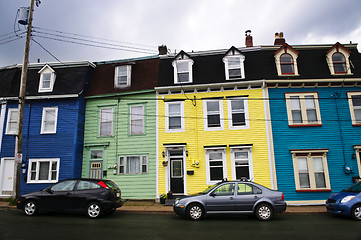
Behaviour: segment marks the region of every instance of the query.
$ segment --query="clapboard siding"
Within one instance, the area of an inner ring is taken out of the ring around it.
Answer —
[[[332,192],[337,192],[341,190],[352,183],[352,176],[359,176],[357,160],[351,158],[355,151],[353,145],[361,145],[361,127],[352,126],[349,105],[347,98],[347,91],[361,91],[361,87],[324,87],[312,88],[270,88],[269,90],[273,137],[274,143],[274,150],[276,166],[278,189],[284,192],[286,200],[325,200],[332,193],[328,192],[310,192],[304,193],[296,192],[293,162],[290,149],[328,149],[327,158],[331,186]],[[317,92],[319,95],[319,102],[322,124],[322,126],[314,127],[289,127],[286,107],[285,96],[285,92]],[[350,166],[354,171],[350,174],[346,174],[344,169],[345,165]],[[340,97],[334,97],[335,93],[339,93]]]

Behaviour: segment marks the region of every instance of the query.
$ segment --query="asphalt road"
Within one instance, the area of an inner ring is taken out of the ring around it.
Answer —
[[[212,216],[198,222],[193,222],[174,215],[151,215],[129,214],[118,212],[111,216],[106,216],[99,219],[89,219],[83,215],[55,214],[43,214],[33,217],[28,217],[18,210],[2,209],[0,213],[0,240],[54,240],[59,239],[66,240],[105,239],[109,240],[114,239],[183,239],[218,239],[222,240],[229,239],[255,240],[262,239],[313,240],[330,240],[334,239],[341,240],[352,240],[361,239],[361,223],[347,218],[340,218],[325,214],[311,215],[279,215],[269,222],[261,222],[253,217],[245,216]]]

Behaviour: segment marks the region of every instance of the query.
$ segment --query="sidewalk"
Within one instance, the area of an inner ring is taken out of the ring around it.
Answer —
[[[139,202],[140,203],[127,203],[123,206],[117,209],[117,211],[126,213],[139,214],[174,214],[172,206],[165,206],[161,204],[157,203],[151,203],[147,202],[143,203]],[[303,215],[324,214],[327,212],[325,205],[311,205],[309,206],[288,206],[286,212],[282,214],[289,214],[293,215],[298,214]],[[7,208],[16,209],[16,206],[10,206],[8,202],[0,202],[0,209]]]

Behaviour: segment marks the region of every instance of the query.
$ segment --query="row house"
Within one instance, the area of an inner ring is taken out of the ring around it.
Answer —
[[[194,194],[203,190],[208,186],[225,179],[250,179],[271,188],[275,188],[275,165],[272,158],[272,151],[269,132],[270,126],[267,114],[268,103],[263,101],[267,94],[262,74],[258,66],[260,47],[248,46],[244,48],[231,47],[227,50],[196,52],[187,52],[181,51],[177,54],[160,55],[159,85],[156,89],[157,93],[157,127],[158,131],[157,144],[158,164],[157,195],[170,192],[174,195]]]
[[[268,46],[262,47],[266,83],[269,94],[269,103],[272,126],[273,142],[278,189],[284,192],[285,200],[296,203],[323,203],[330,194],[340,191],[360,177],[361,119],[361,57],[357,49],[357,44],[311,45],[291,46],[285,43],[285,39],[278,37],[274,46]]]
[[[154,87],[157,87],[158,77],[159,56],[100,62],[96,63],[96,68],[91,79],[90,85],[85,98],[86,102],[83,163],[82,168],[82,176],[88,178],[104,178],[112,180],[121,188],[123,198],[130,199],[156,199],[156,194],[156,106],[156,99]]]
[[[81,176],[85,104],[84,96],[90,77],[95,66],[89,62],[71,62],[68,63],[30,64],[28,68],[26,92],[26,102],[24,110],[22,158],[20,184],[20,193],[22,194],[42,189],[63,179],[72,178]],[[17,65],[0,69],[0,97],[1,101],[0,126],[0,196],[11,196],[13,190],[15,139],[17,132],[18,100],[21,72],[21,66]]]

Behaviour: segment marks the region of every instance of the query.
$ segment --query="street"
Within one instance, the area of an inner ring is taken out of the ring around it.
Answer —
[[[33,217],[27,217],[22,212],[11,209],[0,209],[0,240],[22,240],[63,239],[67,240],[78,239],[223,239],[250,239],[254,240],[261,239],[299,239],[306,240],[315,239],[319,240],[326,239],[350,240],[361,239],[361,222],[357,222],[348,218],[340,218],[325,214],[309,215],[279,215],[269,222],[260,222],[253,217],[245,216],[212,216],[198,222],[193,222],[174,215],[149,215],[129,214],[118,211],[113,216],[105,216],[99,219],[89,219],[84,215],[62,214],[43,214]]]

